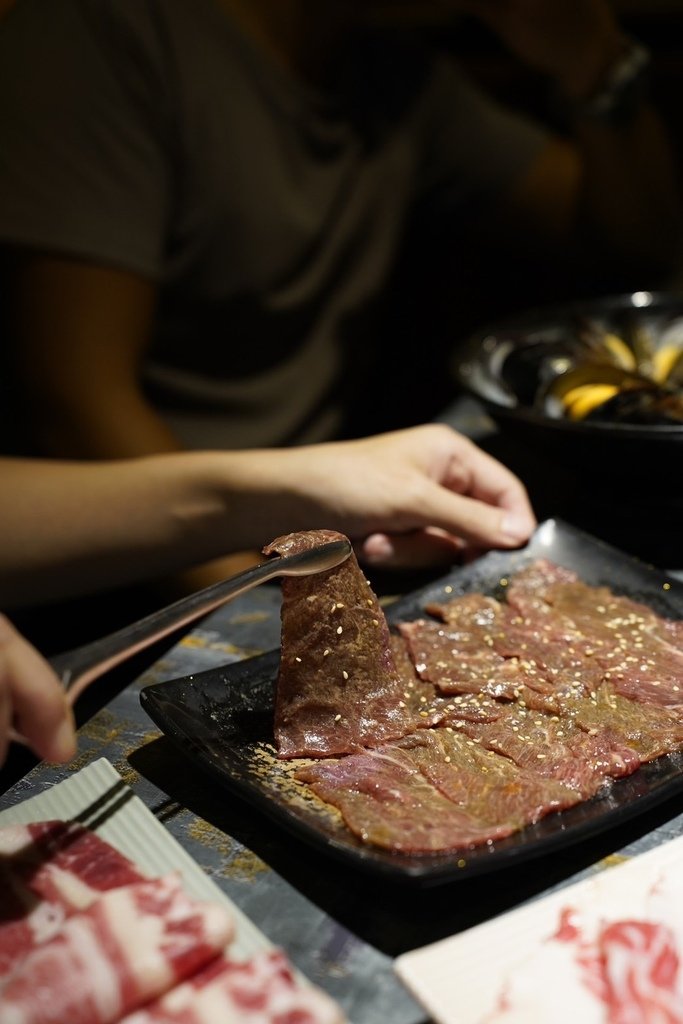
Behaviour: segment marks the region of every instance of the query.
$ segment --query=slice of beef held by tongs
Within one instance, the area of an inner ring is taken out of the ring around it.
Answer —
[[[310,578],[286,579],[282,580],[281,655],[277,685],[274,732],[280,758],[339,756],[401,736],[412,730],[411,716],[403,700],[403,686],[393,658],[388,625],[377,598],[353,554],[344,563]],[[263,550],[265,555],[287,555],[343,537],[327,529],[290,534],[276,539]]]

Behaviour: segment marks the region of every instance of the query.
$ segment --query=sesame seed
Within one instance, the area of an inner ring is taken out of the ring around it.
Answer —
[[[342,626],[338,626],[336,631],[338,635],[343,633],[343,628]]]
[[[343,669],[342,674],[342,675],[345,681],[349,679],[349,675],[347,671]]]
[[[298,656],[296,656],[295,659],[295,661],[300,663],[302,659]]]
[[[335,715],[334,721],[337,722],[341,720],[341,714],[336,714],[338,715]]]
[[[325,657],[329,655],[330,654],[330,650],[331,649],[327,648],[323,651],[323,656]]]

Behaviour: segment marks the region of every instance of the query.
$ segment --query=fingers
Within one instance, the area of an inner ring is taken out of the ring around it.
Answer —
[[[54,762],[66,762],[76,754],[76,742],[73,716],[60,683],[48,664],[38,653],[14,628],[4,616],[0,615],[0,734],[3,738],[0,753],[4,759],[6,751],[6,739],[10,724],[15,727],[39,757]]]
[[[359,560],[369,565],[385,568],[406,570],[411,569],[425,569],[435,567],[447,567],[460,560],[464,542],[457,538],[435,529],[409,531],[403,534],[372,533],[357,546],[357,555]]]
[[[466,439],[461,439],[458,451],[442,483],[457,501],[443,501],[443,512],[452,517],[451,522],[439,522],[439,526],[449,531],[459,533],[472,542],[482,542],[487,545],[515,546],[527,541],[537,524],[526,489],[520,480],[500,462]]]
[[[440,427],[411,434],[412,441],[417,441],[416,476],[404,478],[401,483],[402,514],[406,527],[396,529],[378,522],[359,545],[359,556],[370,564],[390,568],[428,567],[461,561],[470,552],[481,552],[488,549],[517,547],[529,538],[537,524],[524,485],[511,471],[466,438],[447,428]]]

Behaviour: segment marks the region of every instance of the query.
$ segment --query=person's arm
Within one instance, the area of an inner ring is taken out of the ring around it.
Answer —
[[[66,762],[73,758],[76,752],[75,732],[73,715],[60,682],[46,661],[16,630],[5,616],[0,613],[0,766],[5,760],[11,727],[15,728],[26,740],[37,756],[53,762]]]
[[[600,94],[629,45],[609,4],[603,0],[571,0],[549,3],[545,0],[480,0],[466,3],[455,0],[454,7],[472,14],[486,22],[516,56],[544,75],[566,105],[571,138],[552,140],[523,179],[516,184],[507,204],[525,230],[549,234],[558,241],[576,241],[588,252],[597,245],[599,256],[607,256],[623,266],[650,268],[653,273],[668,273],[680,249],[682,216],[680,186],[665,128],[644,92],[636,97],[630,109],[614,117],[590,113],[590,101]]]
[[[37,253],[23,253],[12,260],[11,293],[15,367],[22,401],[26,404],[34,442],[45,456],[79,459],[125,459],[180,451],[184,448],[144,393],[140,367],[149,342],[157,290],[150,280],[131,272],[88,264],[80,260]],[[164,581],[164,591],[171,595],[200,589],[258,561],[257,551],[244,551],[184,570],[175,578]]]
[[[56,460],[0,459],[4,495],[0,501],[0,606],[7,608],[40,603],[116,585],[155,578],[238,550],[258,549],[281,533],[323,527],[342,531],[354,541],[361,557],[381,566],[422,566],[452,561],[469,545],[478,548],[518,546],[528,538],[536,523],[523,485],[511,472],[448,426],[434,424],[360,440],[286,449],[224,452],[189,452],[102,463],[65,462]]]
[[[14,259],[10,290],[13,343],[21,396],[29,404],[29,419],[43,454],[69,458],[124,458],[177,450],[182,447],[143,393],[140,365],[150,339],[157,290],[151,281],[131,272],[87,264],[79,259],[28,253]]]

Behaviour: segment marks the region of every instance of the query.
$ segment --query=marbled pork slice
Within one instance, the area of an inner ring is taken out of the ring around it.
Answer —
[[[57,935],[33,949],[0,984],[1,1019],[4,1024],[113,1024],[122,1016],[163,993],[221,953],[234,934],[232,918],[223,907],[191,900],[182,890],[179,877],[173,876],[125,885],[106,892],[87,908],[67,918]]]
[[[310,576],[286,578],[282,580],[281,657],[277,683],[274,732],[280,758],[335,756],[373,746],[411,731],[411,716],[402,697],[403,686],[392,655],[389,628],[379,603],[353,555],[333,569]],[[342,537],[333,531],[320,530],[293,534],[276,539],[263,550],[266,555],[296,553]]]
[[[495,825],[481,820],[449,799],[429,781],[407,751],[392,744],[336,760],[322,761],[297,770],[296,779],[306,783],[322,799],[338,808],[350,830],[364,842],[398,853],[421,854],[468,849],[511,834],[517,827],[510,821]]]
[[[166,994],[144,1008],[125,1017],[119,1024],[232,1024],[340,1024],[345,1024],[345,1018],[339,1006],[322,989],[298,982],[284,953],[279,950],[259,951],[248,960],[237,962],[225,956],[220,957]]]
[[[93,832],[76,823],[55,820],[23,825],[13,825],[0,829],[0,890],[3,895],[0,905],[0,978],[6,975],[31,949],[55,935],[67,917],[88,906],[104,891],[143,880],[144,876],[134,864]]]

